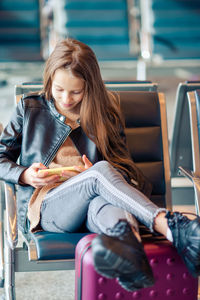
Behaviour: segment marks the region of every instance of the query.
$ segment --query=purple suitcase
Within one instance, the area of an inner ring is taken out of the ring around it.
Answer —
[[[135,299],[144,300],[151,299],[164,300],[168,300],[172,299],[177,300],[197,300],[198,288],[198,279],[191,276],[188,272],[180,257],[173,246],[169,242],[165,240],[149,242],[144,243],[144,247],[155,276],[156,282],[154,286],[149,288],[145,288],[134,292],[129,292],[120,287],[120,286],[115,279],[108,279],[98,274],[94,269],[91,248],[91,242],[96,234],[91,234],[82,238],[77,245],[76,250],[75,277],[76,275],[75,288],[75,300],[131,300]]]

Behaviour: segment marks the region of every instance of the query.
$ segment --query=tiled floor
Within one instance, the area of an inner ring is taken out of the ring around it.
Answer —
[[[70,300],[74,300],[74,271],[61,271],[57,272],[23,273],[16,274],[16,288],[17,300],[60,300],[65,299]],[[41,80],[43,68],[43,65],[39,63],[30,64],[23,64],[12,63],[8,64],[0,64],[0,82],[5,80],[7,84],[3,86],[0,86],[0,121],[5,126],[9,119],[14,106],[14,85],[24,82],[29,82]],[[187,80],[200,80],[200,73],[199,66],[195,67],[186,67],[180,66],[175,68],[173,65],[164,68],[157,66],[156,67],[147,69],[147,79],[158,83],[159,87],[159,91],[164,93],[166,97],[167,111],[169,134],[169,141],[171,137],[174,109],[176,89],[177,89],[178,83]],[[130,64],[126,66],[116,67],[116,65],[111,68],[105,64],[101,64],[102,75],[104,79],[111,80],[115,79],[132,80],[136,80],[136,68]],[[177,207],[173,210],[180,209],[183,211],[188,210],[195,210],[190,206],[188,207]],[[0,288],[0,297],[3,297],[3,292]]]

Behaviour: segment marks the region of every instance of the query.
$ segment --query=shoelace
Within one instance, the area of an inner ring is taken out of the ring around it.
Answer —
[[[189,212],[172,212],[174,213],[169,212],[166,215],[167,220],[168,218],[168,224],[171,230],[172,230],[173,240],[173,245],[174,243],[175,247],[179,247],[179,243],[180,241],[179,236],[181,228],[184,230],[192,220],[187,217],[186,215],[192,215],[198,218],[199,218],[196,214]],[[183,252],[183,249],[180,251]]]

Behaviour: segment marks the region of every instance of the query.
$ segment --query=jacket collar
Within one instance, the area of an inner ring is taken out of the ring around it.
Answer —
[[[55,100],[51,99],[47,101],[50,108],[50,109],[54,115],[62,121],[65,122],[66,118],[67,117],[63,115],[58,112],[55,106],[54,101]],[[78,121],[76,121],[79,126],[80,124],[80,119],[80,118],[76,120]]]
[[[58,112],[54,104],[54,100],[52,99],[51,99],[47,101],[48,105],[49,105],[50,109],[55,116],[57,118],[64,123],[66,119],[66,117]]]

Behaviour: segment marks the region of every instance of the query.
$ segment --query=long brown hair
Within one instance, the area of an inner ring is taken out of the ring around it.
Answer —
[[[46,63],[44,74],[44,85],[43,92],[48,100],[52,98],[52,90],[51,92],[52,81],[55,71],[60,68],[69,68],[73,75],[84,80],[85,84],[85,90],[83,99],[81,103],[80,118],[81,126],[88,137],[93,140],[104,159],[111,163],[114,166],[125,171],[129,178],[136,177],[134,165],[124,144],[124,142],[120,135],[120,128],[124,130],[124,121],[121,114],[119,99],[116,93],[112,93],[107,90],[101,76],[99,65],[94,53],[90,47],[79,41],[69,38],[59,41]]]

